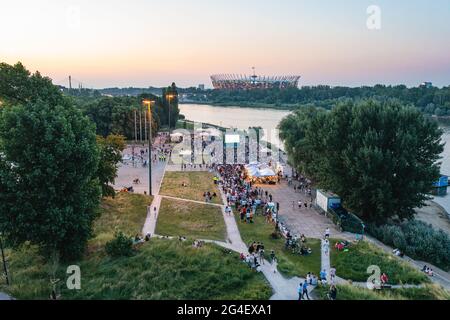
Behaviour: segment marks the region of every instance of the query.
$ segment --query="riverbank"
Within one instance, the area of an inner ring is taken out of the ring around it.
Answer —
[[[440,229],[450,235],[450,222],[449,215],[445,208],[436,202],[432,200],[426,202],[426,207],[416,209],[417,214],[416,219],[432,225],[435,230],[439,230]]]

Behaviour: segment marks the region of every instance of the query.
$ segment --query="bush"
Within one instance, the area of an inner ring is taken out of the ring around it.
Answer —
[[[370,234],[386,244],[399,249],[412,258],[422,260],[435,265],[447,271],[450,270],[450,238],[443,230],[436,231],[432,226],[420,221],[412,220],[396,225],[392,224],[379,226],[372,225],[368,225],[367,230]]]
[[[112,257],[124,257],[122,256],[128,257],[133,255],[134,253],[133,242],[132,238],[128,237],[122,232],[117,232],[115,235],[114,239],[106,243],[105,249],[108,255]]]
[[[282,238],[282,236],[280,232],[276,231],[275,231],[271,233],[271,239],[275,239],[274,240]]]

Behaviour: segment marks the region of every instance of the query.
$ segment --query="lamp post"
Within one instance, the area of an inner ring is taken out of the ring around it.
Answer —
[[[166,96],[168,100],[168,107],[169,111],[168,109],[169,117],[169,136],[170,138],[171,130],[171,100],[176,96],[172,94],[169,94],[167,95]]]
[[[149,196],[152,196],[152,123],[151,106],[154,101],[150,100],[145,100],[144,99],[143,104],[147,106],[148,113],[149,119],[149,133],[148,150],[149,158],[148,156],[149,161],[148,165],[149,169]]]
[[[3,266],[4,270],[4,275],[6,280],[6,284],[9,285],[9,278],[8,273],[4,251],[2,239],[2,234],[0,231],[0,249],[2,257]]]

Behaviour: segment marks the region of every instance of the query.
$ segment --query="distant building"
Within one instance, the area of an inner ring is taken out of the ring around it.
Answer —
[[[261,76],[252,75],[254,76],[228,74],[212,75],[211,78],[214,89],[242,90],[261,89],[272,89],[277,88],[281,89],[292,88],[297,88],[300,76],[277,76],[273,77]]]
[[[204,91],[205,89],[205,85],[203,84],[199,84],[198,87],[199,90]]]
[[[421,87],[428,88],[432,88],[433,86],[432,82],[424,82],[419,86]]]
[[[253,75],[249,76],[248,75],[234,74],[220,74],[212,75],[211,78],[214,89],[241,90],[264,89],[275,89],[298,88],[298,83],[301,76],[260,76],[256,75],[255,71],[255,67],[253,67]]]

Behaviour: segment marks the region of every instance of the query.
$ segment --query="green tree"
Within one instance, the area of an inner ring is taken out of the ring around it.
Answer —
[[[397,218],[401,220],[413,217],[416,207],[423,206],[432,184],[439,175],[440,167],[438,160],[443,148],[441,141],[442,132],[436,123],[423,117],[415,108],[407,107],[391,100],[385,103],[370,100],[357,103],[351,102],[342,103],[331,111],[318,116],[313,113],[297,113],[282,122],[280,128],[282,137],[296,164],[301,163],[305,169],[306,173],[314,176],[321,187],[335,192],[342,197],[346,205],[367,221],[383,223],[390,218]]]
[[[83,252],[88,239],[91,235],[92,227],[100,197],[100,188],[97,176],[98,170],[99,153],[96,143],[95,129],[92,123],[76,109],[70,105],[52,105],[48,102],[41,101],[0,108],[0,228],[6,235],[10,243],[17,245],[28,241],[39,246],[44,254],[50,256],[56,252],[65,260],[78,258]]]
[[[100,157],[97,176],[101,185],[102,190],[102,194],[104,197],[116,195],[115,194],[114,188],[109,184],[113,184],[117,175],[118,169],[118,165],[122,159],[122,152],[125,148],[125,137],[118,135],[110,135],[105,138],[101,136],[97,136],[97,145],[99,149]]]
[[[51,79],[46,77],[42,77],[39,72],[32,74],[19,62],[13,66],[4,63],[0,63],[0,99],[6,103],[15,104],[19,103],[36,102],[40,100],[47,101],[53,105],[62,103],[64,99],[57,87],[53,85]]]

